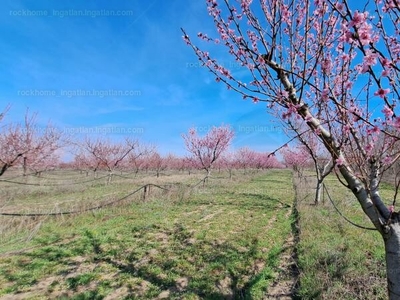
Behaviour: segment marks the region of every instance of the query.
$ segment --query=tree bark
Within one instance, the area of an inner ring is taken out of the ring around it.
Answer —
[[[388,290],[388,296],[390,300],[400,300],[400,219],[398,213],[393,213],[389,227],[388,233],[382,235],[385,243],[386,263],[387,276]]]
[[[318,205],[321,201],[321,194],[323,185],[323,181],[318,178],[317,179],[316,190],[314,203],[316,204],[314,205]]]
[[[23,159],[23,176],[27,176],[27,157],[24,156]]]

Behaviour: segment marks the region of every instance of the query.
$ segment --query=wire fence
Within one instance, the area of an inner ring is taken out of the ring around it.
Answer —
[[[293,184],[295,191],[297,201],[300,202],[308,201],[311,203],[316,204],[317,186],[318,181],[316,175],[304,175],[297,172],[293,172]],[[350,217],[346,216],[342,209],[339,207],[338,203],[341,202],[336,199],[334,194],[329,187],[329,182],[337,181],[331,179],[325,178],[321,184],[320,193],[320,199],[322,205],[330,204],[339,215],[343,219],[350,224],[358,228],[368,230],[378,230],[375,228],[362,225],[358,224],[350,219]]]
[[[81,184],[90,183],[104,179],[109,177],[109,175],[104,175],[106,176],[97,177],[90,179],[81,181],[71,182],[67,182],[63,181],[62,183],[53,184],[45,183],[30,183],[26,181],[18,181],[3,179],[5,180],[0,180],[0,182],[2,182],[20,185],[32,186],[53,187],[69,185],[77,185]]]
[[[117,199],[97,205],[91,207],[68,211],[53,212],[39,213],[31,213],[9,212],[0,212],[0,216],[23,216],[27,217],[50,216],[65,215],[81,213],[96,210],[114,205],[125,200],[142,191],[143,195],[142,199],[145,201],[150,195],[150,192],[152,187],[160,189],[166,191],[170,190],[160,185],[150,184],[145,184],[126,195]]]
[[[42,201],[43,205],[43,209],[38,208],[38,203],[32,202],[33,206],[29,209],[30,204],[25,205],[22,199],[18,200],[20,205],[11,201],[11,205],[5,203],[4,194],[3,195],[3,204],[0,203],[0,243],[3,245],[29,241],[36,233],[48,218],[56,218],[57,222],[69,221],[63,216],[73,215],[77,215],[90,212],[99,212],[103,209],[120,207],[125,211],[126,205],[133,203],[140,203],[147,202],[159,199],[163,201],[171,201],[175,202],[184,200],[205,181],[205,178],[195,182],[191,181],[186,183],[178,182],[168,182],[159,184],[153,183],[139,183],[146,178],[134,182],[123,180],[133,178],[121,178],[126,176],[122,175],[120,180],[115,182],[115,186],[107,186],[106,182],[100,187],[100,191],[113,188],[113,192],[102,194],[100,199],[91,198],[83,201],[76,199],[58,202],[50,200],[48,202]],[[125,186],[136,185],[136,187],[132,187],[130,192],[123,193],[119,187],[119,183],[125,183]],[[62,186],[66,184],[48,185],[43,185],[35,184],[35,186],[48,186],[53,187]],[[2,180],[11,187],[14,185],[11,180]],[[56,191],[63,191],[59,188],[50,188],[50,194]],[[107,175],[96,178],[94,181],[107,177]],[[58,206],[66,203],[68,206],[61,208]],[[27,184],[27,192],[32,184]],[[81,184],[87,181],[80,181]],[[85,185],[81,185],[84,190]],[[43,191],[39,189],[36,191]]]
[[[174,183],[160,184],[148,183],[142,184],[124,195],[116,197],[107,197],[107,195],[103,195],[103,199],[93,199],[98,203],[92,203],[81,204],[75,209],[62,209],[55,207],[46,211],[28,211],[24,212],[20,210],[10,211],[0,208],[0,216],[7,218],[31,218],[20,221],[19,228],[23,227],[30,222],[34,224],[40,224],[41,221],[33,220],[36,218],[44,218],[78,214],[100,210],[104,208],[122,205],[136,201],[146,201],[150,199],[154,196],[159,196],[162,194],[164,198],[167,193],[173,194],[181,198],[186,192],[186,195],[199,186],[205,183],[208,178],[206,177],[193,184]],[[298,203],[306,201],[313,203],[316,192],[317,179],[315,175],[293,172],[293,185]],[[330,203],[339,215],[345,220],[351,224],[360,228],[371,230],[375,230],[375,228],[371,228],[357,224],[347,217],[339,207],[337,199],[333,199],[334,197],[329,190],[329,184],[323,183],[321,191],[321,200],[323,205]],[[35,183],[30,183],[19,181],[5,179],[0,181],[11,184],[33,186],[45,186],[54,187],[72,184],[79,184],[83,185],[87,183],[96,182],[110,176],[108,175],[101,176],[87,180],[82,180],[72,183],[65,182],[57,184]],[[9,222],[5,225],[3,219],[3,227],[0,221],[0,236],[14,226],[15,221]],[[118,178],[131,180],[135,178],[120,174],[112,174]],[[326,183],[332,182],[334,179],[325,178]],[[36,227],[31,224],[32,230],[36,230]]]

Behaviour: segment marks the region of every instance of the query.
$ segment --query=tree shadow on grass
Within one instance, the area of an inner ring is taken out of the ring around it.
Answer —
[[[270,275],[269,271],[276,267],[269,263],[280,255],[279,251],[268,254],[267,259],[256,239],[250,240],[240,243],[215,240],[206,240],[196,237],[193,232],[188,230],[182,225],[176,224],[174,228],[164,229],[158,226],[150,226],[135,228],[142,235],[149,233],[162,233],[168,236],[165,243],[157,248],[158,256],[143,260],[148,253],[141,255],[129,255],[135,252],[132,248],[136,244],[130,244],[123,247],[117,253],[108,251],[111,240],[107,242],[91,232],[85,230],[79,249],[59,247],[48,247],[28,253],[31,259],[40,258],[68,265],[72,263],[77,267],[64,269],[62,274],[65,278],[71,273],[76,272],[81,261],[72,260],[78,253],[85,256],[85,260],[97,265],[107,264],[115,268],[118,274],[134,278],[140,278],[151,283],[154,287],[152,296],[147,294],[147,298],[154,298],[154,291],[161,292],[166,290],[170,291],[170,297],[181,297],[185,295],[196,295],[204,299],[251,299],[251,291],[263,281],[268,280]],[[267,202],[281,205],[280,202],[268,197],[250,194],[243,194],[247,197],[252,197],[263,202]],[[265,270],[258,270],[254,268],[256,261],[265,258]],[[178,285],[177,278],[188,278],[188,283],[183,287]],[[263,208],[272,208],[264,203]],[[247,208],[251,208],[255,204],[250,204]],[[136,297],[133,293],[127,297]],[[95,288],[92,292],[96,292],[99,288]],[[164,275],[168,276],[160,276],[160,271]],[[68,280],[73,283],[74,278]],[[187,259],[192,259],[189,264]],[[142,263],[138,263],[141,259]]]
[[[147,264],[138,263],[138,257],[134,261],[120,260],[108,255],[103,256],[96,254],[96,262],[108,263],[118,270],[120,274],[124,274],[150,282],[160,292],[168,290],[171,297],[181,297],[185,295],[195,295],[203,299],[251,299],[250,291],[263,280],[268,279],[264,270],[258,271],[254,270],[255,261],[260,258],[261,250],[256,239],[241,247],[235,246],[228,242],[208,241],[202,240],[190,241],[195,237],[187,232],[181,233],[187,229],[177,226],[170,234],[170,243],[163,257],[158,257],[153,262],[150,258]],[[270,276],[275,265],[269,263],[275,261],[281,251],[276,251],[268,255],[265,264]],[[179,286],[177,278],[188,278],[188,283],[183,287]],[[189,257],[193,258],[190,265],[181,264]],[[167,274],[169,276],[160,276],[160,274]]]

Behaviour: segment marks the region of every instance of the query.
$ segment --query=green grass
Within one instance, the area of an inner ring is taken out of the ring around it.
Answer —
[[[14,186],[6,183],[1,193],[9,199],[4,209],[11,211],[21,209],[53,208],[57,204],[60,208],[84,207],[113,200],[146,183],[170,186],[172,191],[166,192],[154,188],[145,203],[140,193],[115,206],[80,214],[59,217],[27,218],[1,218],[0,270],[0,295],[19,295],[29,299],[104,299],[152,299],[162,296],[172,299],[223,299],[230,297],[241,299],[263,299],[271,286],[283,273],[281,266],[284,254],[288,255],[286,242],[292,230],[295,221],[291,206],[294,198],[291,173],[286,170],[251,174],[237,173],[231,181],[225,173],[215,173],[206,186],[193,186],[202,178],[202,174],[166,174],[157,179],[152,173],[129,179],[116,177],[111,185],[100,182],[50,187]],[[297,254],[297,264],[300,269],[298,295],[299,299],[386,299],[386,286],[383,241],[378,233],[355,228],[338,215],[325,193],[324,202],[317,206],[313,205],[313,185],[298,190],[297,206],[299,219]],[[354,222],[371,228],[369,220],[365,217],[353,195],[337,182],[334,177],[327,177],[326,183],[333,200],[343,213]],[[47,174],[40,179],[30,177],[31,182],[59,182],[63,178],[73,179],[77,174],[72,171],[68,174],[55,172]],[[380,194],[388,199],[393,196],[390,185],[384,183]]]
[[[270,171],[264,174],[241,176],[230,181],[225,174],[216,174],[206,186],[189,190],[183,187],[165,195],[156,191],[148,201],[144,202],[138,198],[131,203],[83,214],[44,219],[32,238],[16,243],[11,241],[0,250],[0,295],[20,293],[28,298],[101,299],[105,297],[112,299],[153,299],[164,293],[170,299],[223,299],[230,296],[252,299],[262,299],[270,285],[279,273],[278,265],[287,239],[291,232],[291,210],[294,194],[290,186],[291,174],[286,171]],[[89,199],[104,192],[117,191],[123,192],[132,182],[120,180],[107,187],[100,185],[87,192]],[[185,176],[170,176],[157,184],[180,182],[187,184],[197,182],[193,177]],[[58,195],[56,189],[46,191],[46,199],[63,199],[67,195]],[[33,193],[32,198],[24,197],[28,203],[34,203],[38,196]],[[136,180],[135,185],[143,182],[144,178]],[[76,195],[72,189],[70,196]]]
[[[325,202],[317,206],[312,205],[314,195],[309,193],[310,189],[306,189],[299,192],[299,201],[298,206],[300,221],[300,241],[298,247],[299,266],[301,270],[299,295],[304,299],[387,299],[385,272],[384,246],[383,241],[378,232],[360,229],[348,223],[337,213],[325,194]],[[357,224],[368,227],[372,227],[353,195],[332,176],[327,178],[326,184],[333,200],[343,214]],[[390,194],[389,190],[382,189],[382,194]],[[389,188],[386,184],[384,188]]]

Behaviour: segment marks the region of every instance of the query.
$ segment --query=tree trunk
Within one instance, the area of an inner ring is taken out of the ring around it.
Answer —
[[[321,170],[318,165],[316,160],[314,160],[315,169],[316,173],[317,180],[316,187],[316,191],[315,195],[314,204],[317,205],[320,203],[321,196],[321,192],[322,184],[323,180],[324,168]]]
[[[110,184],[111,184],[112,180],[113,172],[109,172],[107,181],[107,185]]]
[[[389,300],[400,300],[400,219],[398,213],[393,213],[391,220],[392,223],[389,226],[389,231],[387,234],[383,234],[385,244],[386,264],[387,276],[388,290]]]
[[[315,205],[318,205],[321,201],[321,194],[323,186],[323,181],[319,179],[317,179],[316,190],[315,198],[314,201]]]
[[[26,176],[27,174],[27,158],[25,157],[23,157],[23,176]]]

